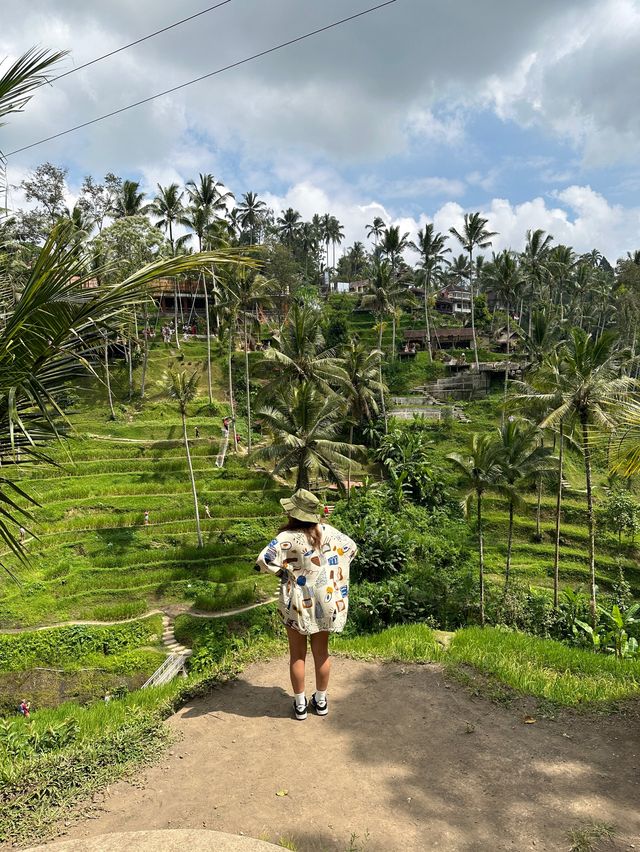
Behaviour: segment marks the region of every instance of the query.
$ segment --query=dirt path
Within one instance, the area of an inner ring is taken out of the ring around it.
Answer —
[[[498,852],[502,850],[569,850],[568,830],[593,820],[616,824],[619,839],[598,848],[609,850],[640,849],[639,778],[640,740],[637,723],[621,717],[569,718],[524,725],[522,712],[473,696],[435,666],[409,666],[334,660],[328,717],[297,722],[291,718],[286,660],[251,665],[241,678],[186,706],[167,723],[181,739],[162,760],[130,784],[122,781],[111,788],[98,812],[70,827],[68,837],[78,838],[117,831],[170,828],[208,828],[270,839],[291,838],[298,852],[344,852],[351,849],[379,852],[442,850],[446,852]]]

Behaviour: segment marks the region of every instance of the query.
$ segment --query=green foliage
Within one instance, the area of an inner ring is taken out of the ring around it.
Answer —
[[[636,636],[640,634],[639,626],[640,620],[637,616],[640,611],[640,603],[636,603],[624,611],[615,603],[609,611],[603,606],[598,606],[599,623],[594,627],[580,620],[576,620],[576,625],[591,639],[594,649],[613,653],[616,658],[634,658],[638,656],[638,641]]]
[[[619,490],[612,490],[598,508],[598,518],[601,525],[609,531],[617,535],[620,541],[623,534],[634,536],[640,528],[640,504],[636,498],[627,491]]]
[[[576,706],[590,704],[605,704],[640,694],[640,662],[600,656],[586,650],[570,647],[560,642],[494,628],[467,628],[457,632],[453,638],[448,653],[448,660],[459,663],[470,664],[482,672],[496,677],[503,683],[523,694],[532,695],[564,706]]]
[[[350,618],[348,629],[350,634],[357,634],[363,632],[377,632],[392,625],[423,621],[427,618],[431,607],[427,592],[412,585],[406,577],[401,577],[374,582],[363,581],[351,587],[350,598]]]
[[[332,649],[339,654],[343,654],[356,659],[372,660],[379,659],[408,662],[431,662],[441,660],[442,650],[431,629],[425,624],[396,625],[377,633],[359,636],[337,636],[332,639]]]
[[[163,628],[159,615],[144,620],[107,627],[100,627],[81,625],[10,635],[0,635],[0,670],[5,671],[22,671],[37,665],[63,665],[71,667],[81,662],[91,654],[100,653],[106,657],[127,650],[158,642]]]
[[[416,421],[406,425],[398,426],[382,438],[374,455],[384,466],[390,478],[398,505],[402,502],[405,495],[418,504],[433,509],[446,504],[449,498],[446,492],[441,474],[434,466],[430,450],[431,443],[429,426],[420,421]]]

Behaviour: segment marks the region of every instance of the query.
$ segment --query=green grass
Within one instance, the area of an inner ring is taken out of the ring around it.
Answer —
[[[442,649],[431,629],[420,623],[410,625],[399,625],[389,628],[381,633],[352,637],[335,636],[332,640],[332,648],[336,653],[363,660],[380,660],[414,662],[430,662],[439,660],[442,655]]]
[[[640,695],[640,661],[622,660],[571,647],[559,642],[493,628],[466,628],[455,633],[447,653],[447,662],[470,665],[524,695],[530,695],[564,706],[603,705]]]

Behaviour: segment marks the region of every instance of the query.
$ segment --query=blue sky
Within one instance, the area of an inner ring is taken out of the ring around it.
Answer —
[[[10,158],[9,178],[16,186],[27,172],[46,159],[68,168],[71,202],[83,174],[110,171],[140,179],[150,193],[158,182],[184,181],[202,171],[211,171],[238,195],[255,190],[277,209],[294,205],[306,217],[329,210],[344,222],[348,241],[363,238],[365,224],[376,214],[413,232],[429,220],[442,230],[459,223],[465,210],[481,209],[500,234],[494,247],[521,247],[527,227],[542,227],[582,251],[598,245],[611,259],[640,246],[640,51],[640,0],[490,0],[435,4],[419,0],[397,0],[393,5],[339,28],[95,126]],[[222,8],[39,91],[25,113],[0,130],[0,148],[5,152],[363,9],[372,3],[358,0],[233,0]],[[108,4],[88,4],[73,0],[33,0],[26,11],[8,0],[0,0],[0,55],[14,57],[33,44],[72,50],[64,70],[207,6],[206,0],[184,0],[178,13],[170,0],[113,0]],[[14,189],[12,202],[22,204],[20,189]]]

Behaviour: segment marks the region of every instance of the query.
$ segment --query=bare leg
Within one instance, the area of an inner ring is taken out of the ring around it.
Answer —
[[[331,667],[331,661],[328,648],[329,636],[329,631],[321,631],[310,636],[311,648],[314,659],[316,683],[316,688],[318,691],[325,692],[328,686]]]
[[[294,694],[300,694],[305,692],[305,663],[307,648],[307,637],[291,627],[286,627],[289,645],[290,657],[290,676]]]

